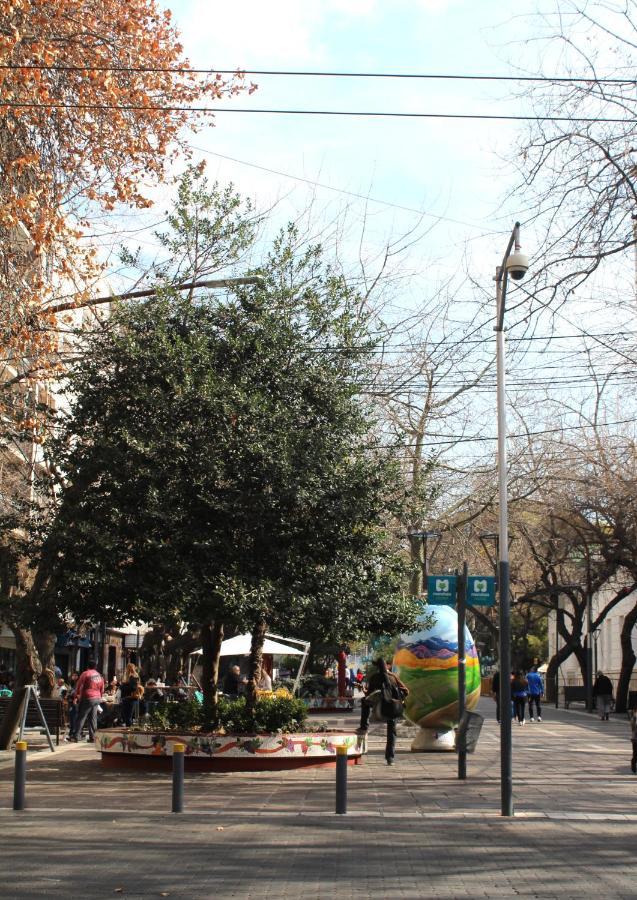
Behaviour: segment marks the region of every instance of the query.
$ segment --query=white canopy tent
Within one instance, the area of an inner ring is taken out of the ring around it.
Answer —
[[[252,637],[250,633],[246,633],[223,641],[221,647],[220,656],[247,656],[250,652]],[[266,636],[263,648],[263,653],[275,655],[304,655],[304,650],[272,639],[270,636]],[[201,655],[201,649],[197,649],[190,655]]]
[[[278,635],[266,634],[262,653],[277,656],[289,656],[293,655],[302,657],[294,684],[294,693],[297,693],[310,648],[310,642],[289,638],[284,638]],[[221,647],[220,656],[248,656],[250,652],[252,636],[249,632],[223,641]],[[197,649],[190,654],[191,659],[202,654],[201,649]],[[189,671],[192,665],[189,660]]]

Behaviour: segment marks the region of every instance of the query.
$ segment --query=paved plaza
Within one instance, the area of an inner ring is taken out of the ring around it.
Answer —
[[[334,816],[334,769],[309,769],[286,773],[186,775],[186,812],[171,815],[170,773],[103,770],[92,745],[67,745],[54,754],[42,749],[30,754],[27,792],[28,810],[12,812],[12,758],[0,759],[1,898],[62,897],[85,898],[117,897],[230,898],[402,898],[527,897],[534,898],[637,898],[637,777],[631,774],[628,719],[617,717],[605,724],[583,712],[546,709],[544,722],[513,727],[516,819],[500,818],[499,737],[492,700],[483,699],[479,710],[487,717],[477,751],[468,758],[468,781],[457,782],[455,754],[410,754],[408,730],[403,729],[395,768],[384,765],[382,725],[371,728],[370,752],[362,766],[350,767],[348,816]],[[355,716],[331,720],[333,724],[356,723]]]

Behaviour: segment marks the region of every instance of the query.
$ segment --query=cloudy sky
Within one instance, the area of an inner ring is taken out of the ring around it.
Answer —
[[[437,258],[451,252],[447,265],[454,268],[466,241],[485,233],[509,232],[517,210],[503,206],[511,169],[501,158],[510,149],[522,125],[502,122],[258,115],[219,112],[214,129],[206,129],[191,140],[195,147],[205,149],[210,173],[234,184],[266,205],[283,197],[291,210],[304,207],[311,187],[303,179],[325,185],[316,189],[317,205],[343,203],[362,210],[365,204],[340,190],[384,201],[367,205],[377,235],[407,231],[423,212],[431,223],[441,216],[445,224],[429,237],[429,253]],[[515,16],[496,0],[355,0],[274,0],[270,2],[214,3],[207,0],[173,0],[170,6],[183,37],[185,53],[196,67],[372,72],[515,75],[514,66],[528,67],[534,51],[516,45],[528,36],[530,3],[517,4]],[[506,83],[258,76],[259,89],[253,96],[236,98],[228,105],[241,108],[362,110],[473,113],[520,112],[520,102],[506,99],[514,87]],[[485,265],[489,273],[502,249],[498,241]]]

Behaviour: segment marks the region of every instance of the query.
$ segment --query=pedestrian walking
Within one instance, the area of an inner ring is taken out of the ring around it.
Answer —
[[[609,721],[609,714],[613,697],[613,685],[609,678],[600,671],[598,671],[596,680],[593,686],[593,697],[596,698],[598,711],[602,721]]]
[[[496,704],[496,718],[499,725],[501,720],[500,715],[500,675],[499,670],[496,670],[492,676],[491,687],[491,692]]]
[[[80,676],[76,685],[74,701],[78,706],[77,720],[73,731],[69,735],[68,740],[77,742],[81,735],[86,721],[89,734],[88,739],[92,743],[97,727],[97,715],[104,688],[104,680],[102,676],[95,668],[95,660],[89,660],[86,669]]]
[[[390,766],[394,764],[396,737],[396,721],[402,717],[404,701],[410,691],[395,674],[389,670],[384,659],[380,658],[375,662],[376,670],[369,679],[366,693],[361,702],[361,720],[357,734],[367,734],[372,709],[377,706],[381,717],[387,723],[387,731],[385,753],[386,763]]]
[[[528,693],[528,687],[526,678],[520,671],[516,671],[513,676],[511,683],[511,691],[514,707],[514,711],[519,725],[522,726],[525,724],[525,710]]]
[[[544,694],[544,685],[542,677],[538,670],[538,668],[535,664],[527,674],[526,678],[527,682],[529,715],[530,721],[534,723],[534,710],[536,714],[538,723],[542,721],[541,714],[541,700]]]
[[[637,710],[633,709],[630,712],[630,718],[631,736],[632,748],[631,771],[635,774],[637,774]]]

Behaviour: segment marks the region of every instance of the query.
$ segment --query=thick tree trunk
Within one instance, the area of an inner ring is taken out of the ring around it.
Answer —
[[[616,694],[616,704],[615,708],[617,712],[626,712],[628,707],[628,698],[630,681],[636,661],[636,657],[632,645],[632,633],[634,628],[637,623],[637,603],[625,617],[621,633],[622,660],[619,681]]]
[[[19,724],[23,698],[23,692],[21,688],[33,684],[36,677],[41,670],[36,648],[30,632],[26,629],[10,626],[16,640],[16,679],[15,688],[7,710],[0,724],[0,750],[6,750],[10,749],[13,738]]]
[[[263,650],[267,626],[265,621],[263,619],[257,623],[252,633],[251,650],[250,650],[248,679],[246,691],[246,708],[249,715],[253,715],[257,697],[256,690],[256,686],[261,674]]]
[[[36,677],[42,670],[42,666],[39,659],[36,646],[30,631],[26,629],[10,626],[16,640],[16,686],[20,687],[33,684]]]
[[[212,622],[204,623],[201,628],[202,670],[202,688],[206,717],[211,725],[216,724],[217,719],[219,666],[221,646],[223,641],[224,631],[224,624],[220,621],[216,620]]]
[[[56,634],[52,632],[46,631],[41,632],[33,631],[32,634],[42,668],[47,668],[53,670],[55,667],[55,654]]]
[[[145,682],[151,675],[153,669],[157,667],[159,657],[164,638],[164,632],[163,627],[156,626],[144,635],[139,653],[140,660],[139,664],[142,678]]]

